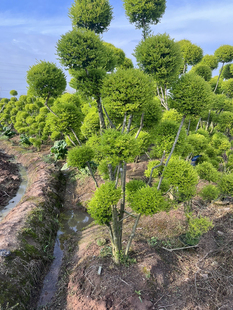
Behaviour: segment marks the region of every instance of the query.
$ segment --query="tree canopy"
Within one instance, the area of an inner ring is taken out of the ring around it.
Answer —
[[[79,28],[84,28],[92,30],[96,33],[102,33],[105,31],[107,31],[113,17],[112,8],[108,0],[74,0],[74,2],[69,10],[69,16],[71,19],[73,25]]]
[[[125,10],[130,22],[135,24],[137,29],[143,29],[143,34],[144,38],[145,38],[149,31],[149,26],[150,24],[154,24],[154,25],[158,24],[161,18],[165,11],[166,7],[166,0],[124,0],[124,6]]]
[[[52,97],[56,97],[62,94],[66,87],[66,80],[64,72],[60,69],[53,63],[41,61],[34,65],[27,71],[27,82],[29,86],[28,89],[28,94],[40,97],[44,99],[48,98],[48,96]]]

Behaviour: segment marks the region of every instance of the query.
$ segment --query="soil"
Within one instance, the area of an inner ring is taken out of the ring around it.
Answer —
[[[118,266],[113,263],[110,253],[110,242],[106,228],[92,224],[82,232],[66,236],[64,243],[64,257],[57,292],[51,303],[42,309],[57,310],[148,310],[153,309],[162,310],[218,310],[229,310],[233,308],[233,206],[230,202],[218,203],[207,205],[197,196],[193,201],[192,209],[195,214],[209,217],[213,222],[214,226],[209,232],[203,235],[197,246],[193,247],[184,244],[180,237],[186,232],[186,220],[182,204],[168,213],[162,212],[151,217],[142,217],[137,228],[137,233],[132,245],[130,253],[130,259]],[[68,181],[64,197],[64,208],[84,209],[95,188],[94,183],[90,177],[77,176],[75,170],[66,175]],[[128,165],[127,179],[141,178],[147,162],[140,162]],[[126,243],[133,225],[133,221],[127,218],[122,242]],[[198,189],[202,187],[204,183],[200,183]],[[47,195],[42,190],[41,195]],[[186,246],[186,249],[179,249]],[[100,275],[97,273],[101,269]]]
[[[0,152],[0,210],[7,205],[10,200],[15,196],[19,187],[21,180],[18,165],[10,161],[10,160],[14,159],[12,157]]]

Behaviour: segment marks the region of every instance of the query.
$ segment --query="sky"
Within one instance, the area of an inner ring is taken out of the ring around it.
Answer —
[[[56,56],[56,44],[61,36],[72,29],[70,18],[68,16],[68,12],[74,0],[39,0],[35,1],[29,0],[0,0],[0,98],[10,98],[9,92],[13,89],[18,91],[19,96],[27,93],[26,75],[29,68],[41,60],[56,63],[58,67],[62,68]],[[167,7],[165,13],[161,19],[160,23],[151,27],[154,34],[168,33],[170,37],[176,41],[187,39],[199,46],[203,49],[204,54],[213,54],[218,47],[226,44],[233,45],[233,0],[167,0]],[[102,37],[104,41],[111,43],[124,50],[127,57],[132,59],[135,65],[136,61],[132,54],[136,46],[142,38],[142,34],[141,30],[136,30],[134,25],[130,24],[125,14],[122,0],[110,0],[113,10],[114,19],[112,21],[108,31],[104,33]],[[64,72],[67,76],[67,82],[70,79],[67,71]],[[68,85],[67,90],[72,90]]]

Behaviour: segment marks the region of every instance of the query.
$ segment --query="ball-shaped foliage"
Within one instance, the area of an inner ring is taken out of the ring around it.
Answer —
[[[210,81],[210,80],[212,76],[212,70],[207,65],[201,64],[197,64],[196,66],[192,67],[191,71],[189,72],[192,72],[202,77],[206,81]]]
[[[212,137],[210,144],[214,148],[217,155],[221,155],[224,152],[228,150],[231,146],[231,145],[227,137],[223,134],[219,132],[216,132]]]
[[[69,10],[69,16],[71,19],[73,25],[79,28],[84,28],[92,30],[96,33],[102,33],[107,30],[108,26],[109,26],[113,16],[112,8],[108,0],[75,0],[70,9]]]
[[[28,89],[28,94],[32,95],[46,99],[48,96],[52,97],[56,97],[62,94],[66,87],[66,80],[65,75],[61,69],[57,68],[57,66],[53,63],[41,61],[35,65],[31,67],[27,72],[27,82],[29,86]]]
[[[204,162],[199,164],[198,164],[196,168],[198,174],[200,178],[201,179],[214,182],[217,182],[219,178],[220,177],[218,172],[216,168],[209,162]]]
[[[140,42],[135,49],[135,53],[134,54],[141,69],[142,69],[147,73],[151,74],[159,85],[167,84],[177,79],[182,62],[182,58],[179,44],[177,43],[166,34],[159,34],[155,36],[150,36]]]
[[[227,97],[232,98],[233,98],[233,78],[230,79],[222,82],[222,87],[221,85],[224,95],[225,93]]]
[[[84,137],[89,137],[93,135],[94,133],[98,132],[100,128],[99,117],[97,109],[94,105],[93,107],[89,108],[89,110],[85,117],[81,126],[81,131]]]
[[[221,76],[222,76],[223,79],[229,79],[233,78],[233,64],[228,64],[224,66],[222,72]]]
[[[156,134],[155,134],[153,143],[155,144],[150,153],[152,157],[161,157],[165,150],[166,154],[170,153],[178,131],[180,125],[177,123],[173,121],[169,120],[165,120],[161,122],[160,122],[156,128],[155,130]],[[180,134],[178,141],[174,150],[175,154],[180,154],[183,152],[184,146],[184,142],[186,139],[186,133],[184,128],[182,128]]]
[[[176,121],[174,122],[180,123],[182,119],[182,114],[181,114],[174,109],[172,109],[164,111],[163,115],[162,116],[162,121],[167,120]]]
[[[114,114],[117,118],[123,117],[125,113],[130,114],[138,114],[142,112],[144,105],[153,103],[154,97],[154,85],[152,79],[147,75],[141,71],[137,69],[129,69],[125,70],[119,69],[114,73],[107,76],[103,83],[102,92],[102,99],[105,106],[107,110]]]
[[[94,155],[94,151],[88,146],[84,146],[86,145],[73,148],[68,151],[67,160],[68,165],[71,166],[76,167],[79,169],[83,168],[86,166],[87,162],[91,161]]]
[[[61,64],[70,69],[83,69],[85,70],[96,69],[105,65],[106,61],[105,57],[106,55],[104,46],[99,36],[94,33],[93,31],[85,29],[81,29],[73,28],[74,29],[61,36],[61,38],[57,44],[57,54],[59,58]]]
[[[218,60],[220,62],[224,63],[231,62],[233,59],[233,46],[229,45],[222,45],[215,51],[214,55]]]
[[[98,225],[106,225],[110,223],[112,219],[112,213],[111,206],[116,205],[121,197],[121,189],[119,188],[115,189],[115,183],[113,182],[105,182],[107,183],[101,185],[95,192],[94,195],[88,204],[88,212]]]
[[[169,161],[168,165],[165,169],[164,174],[164,178],[166,178],[174,188],[173,193],[179,200],[184,200],[189,199],[195,194],[196,190],[195,186],[197,185],[198,181],[198,175],[194,167],[188,162],[182,159],[179,159],[175,157]]]
[[[170,107],[174,108],[183,115],[200,115],[204,108],[207,110],[211,102],[211,97],[212,93],[210,85],[201,77],[195,74],[188,73],[181,76],[181,77],[177,82],[172,85],[170,92],[171,94]]]
[[[185,40],[181,40],[177,43],[179,44],[183,59],[185,64],[191,65],[195,65],[199,62],[200,62],[203,56],[203,50],[198,46],[194,44],[192,44],[189,40],[183,39]]]
[[[168,203],[162,195],[161,191],[158,191],[157,188],[153,187],[142,187],[138,190],[131,196],[130,201],[130,208],[137,213],[147,215],[152,215],[159,212],[164,211],[169,211],[170,207],[169,203]]]
[[[224,174],[220,180],[218,184],[219,190],[220,190],[220,194],[224,195],[228,195],[233,196],[233,173],[229,173],[231,174]]]
[[[17,94],[19,93],[15,90],[11,90],[10,93],[10,95],[15,96],[19,95]]]
[[[196,134],[192,134],[187,137],[187,142],[191,145],[193,149],[193,153],[194,155],[198,155],[202,153],[206,149],[208,145],[209,139],[205,137],[205,136],[198,133],[194,133]]]
[[[210,202],[218,198],[219,194],[219,190],[216,186],[209,184],[202,188],[202,189],[199,194],[204,201],[209,202]]]
[[[144,25],[153,24],[157,24],[160,20],[165,11],[166,7],[166,1],[164,0],[155,0],[157,1],[149,0],[124,0],[124,6],[125,10],[130,22],[135,24],[137,29],[143,28],[146,26]]]
[[[207,65],[209,67],[210,67],[211,70],[217,69],[218,65],[218,61],[217,57],[213,56],[215,55],[210,55],[206,54],[205,57],[204,55],[200,63],[200,64]]]
[[[128,202],[132,201],[134,194],[140,189],[144,187],[146,187],[146,183],[141,180],[135,180],[137,179],[129,181],[126,185],[126,197]]]

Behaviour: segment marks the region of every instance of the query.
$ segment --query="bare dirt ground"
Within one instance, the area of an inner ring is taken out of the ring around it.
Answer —
[[[208,217],[214,222],[214,228],[202,237],[197,247],[182,250],[178,249],[185,246],[180,238],[186,229],[186,221],[182,205],[168,213],[163,212],[151,217],[142,217],[139,223],[136,236],[133,242],[130,254],[130,260],[117,267],[112,261],[110,253],[110,244],[107,229],[92,224],[81,233],[68,236],[64,244],[64,257],[63,264],[60,274],[60,280],[57,292],[51,304],[43,309],[52,310],[148,310],[152,309],[165,310],[233,310],[233,204],[217,204],[205,205],[197,196],[193,203],[193,213]],[[95,188],[94,184],[89,177],[83,177],[69,182],[64,195],[64,207],[69,208],[85,208],[87,201],[92,195]],[[147,162],[128,165],[128,179],[142,177]],[[126,244],[133,222],[127,219],[125,223],[124,237],[122,241]],[[97,245],[99,239],[105,242],[102,246]],[[101,274],[97,275],[100,266]]]
[[[19,173],[18,165],[9,161],[13,158],[5,154],[0,151],[0,210],[5,206],[6,206],[10,199],[13,198],[16,194],[21,181]]]

